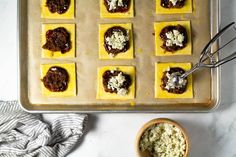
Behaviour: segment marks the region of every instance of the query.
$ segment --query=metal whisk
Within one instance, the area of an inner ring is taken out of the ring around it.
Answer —
[[[217,50],[212,53],[211,50],[212,45],[225,33],[232,28],[235,32],[236,30],[235,22],[232,22],[221,30],[218,34],[215,35],[212,39],[205,47],[201,53],[199,61],[197,64],[195,64],[191,70],[185,72],[185,73],[178,77],[177,75],[176,78],[176,82],[177,84],[178,80],[185,78],[192,73],[201,68],[215,68],[220,66],[226,63],[235,59],[236,57],[236,52],[235,52],[224,58],[217,61],[214,60],[214,55],[216,55],[221,50],[232,42],[236,40],[236,36]]]

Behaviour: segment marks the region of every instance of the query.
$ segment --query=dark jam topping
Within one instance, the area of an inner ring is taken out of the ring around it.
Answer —
[[[51,67],[48,71],[47,73],[42,80],[43,83],[46,88],[52,92],[62,92],[66,90],[68,86],[69,78],[69,76],[67,72],[64,68],[58,67],[54,66],[56,67]]]
[[[122,75],[125,79],[125,80],[122,85],[123,86],[118,87],[121,89],[121,88],[127,90],[128,90],[131,85],[131,79],[130,75],[125,74],[122,72],[118,70],[112,71],[108,70],[104,72],[102,78],[103,76],[103,85],[105,92],[114,93],[116,93],[117,95],[118,91],[119,90],[115,89],[109,88],[109,83],[111,78],[117,76],[121,73]]]
[[[66,12],[69,8],[70,4],[70,0],[47,0],[46,3],[46,5],[51,13],[53,13],[57,12],[58,14],[62,14]]]
[[[113,2],[112,4],[111,2],[116,0],[109,0],[104,0],[104,4],[106,7],[107,11],[111,13],[115,13],[119,12],[121,13],[128,12],[130,7],[131,0],[122,0],[122,4],[119,3],[119,0],[117,0],[116,1],[114,6]]]
[[[46,32],[46,44],[44,45],[43,46],[44,49],[47,49],[54,52],[59,51],[63,54],[69,51],[71,48],[70,34],[65,28],[61,27],[57,28],[53,30],[50,30]]]
[[[170,77],[172,77],[174,73],[175,76],[180,76],[185,73],[185,72],[186,71],[181,68],[175,67],[177,68],[170,68],[170,70],[164,72],[162,78],[161,77],[162,84],[161,86],[162,90],[165,90],[169,92],[169,93],[180,94],[184,93],[186,91],[188,82],[187,78],[185,78],[181,81],[184,82],[186,82],[180,85],[179,84],[174,87],[175,88],[170,88],[169,84],[170,82]]]
[[[178,26],[168,26],[162,29],[160,35],[161,38],[164,42],[162,46],[161,47],[165,50],[169,52],[174,52],[178,50],[180,50],[186,47],[188,42],[188,37],[186,29],[182,26],[180,25],[176,25]],[[170,46],[169,44],[168,46],[168,40],[171,40],[167,37],[167,33],[173,32],[172,33],[174,34],[173,30],[177,30],[179,33],[179,34],[183,35],[184,39],[183,38],[182,44],[181,46],[174,43]]]
[[[105,33],[104,38],[104,46],[106,50],[109,54],[112,54],[114,56],[120,53],[126,52],[130,47],[130,41],[128,40],[123,43],[124,45],[125,46],[121,49],[116,49],[112,48],[112,45],[109,45],[107,41],[106,42],[106,38],[110,38],[113,34],[114,36],[114,32],[120,32],[118,33],[122,32],[125,37],[128,38],[129,36],[129,35],[126,29],[122,27],[118,26],[114,26],[116,27],[109,28]]]
[[[185,1],[187,0],[178,0],[175,5],[169,0],[161,0],[161,6],[165,8],[181,8],[185,5]]]

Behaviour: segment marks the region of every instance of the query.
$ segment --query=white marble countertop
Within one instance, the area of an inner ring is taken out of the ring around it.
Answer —
[[[220,107],[214,113],[194,114],[108,114],[90,115],[89,127],[89,131],[83,139],[69,156],[70,157],[122,157],[132,157],[136,156],[134,145],[135,137],[137,132],[144,123],[154,118],[163,117],[174,119],[181,123],[186,129],[190,136],[191,142],[191,157],[236,157],[236,84],[236,61],[224,66],[222,72],[222,102]],[[0,17],[1,21],[0,28],[0,69],[1,73],[0,82],[0,99],[7,100],[17,99],[17,68],[16,25],[16,0],[0,0],[0,8],[1,12]],[[232,21],[236,21],[236,0],[221,0],[221,15],[222,17],[221,26],[224,26]],[[45,115],[45,119],[49,120],[54,118],[59,115]],[[232,46],[225,51],[236,49],[236,46]]]

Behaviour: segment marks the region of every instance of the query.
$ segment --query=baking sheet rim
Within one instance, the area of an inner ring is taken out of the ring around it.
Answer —
[[[83,110],[62,110],[64,111],[58,110],[33,110],[29,108],[30,104],[32,106],[34,105],[29,103],[27,105],[23,103],[22,94],[21,92],[22,82],[21,76],[23,75],[22,72],[22,65],[20,61],[21,59],[21,55],[20,57],[21,51],[21,38],[22,24],[21,26],[22,21],[21,10],[22,12],[21,3],[23,3],[19,0],[17,2],[17,11],[18,15],[17,24],[17,40],[18,38],[17,46],[17,50],[18,66],[17,70],[18,76],[17,74],[18,86],[18,100],[19,104],[24,111],[32,113],[69,113],[73,112],[80,113],[145,113],[179,113],[188,112],[192,113],[196,112],[208,112],[213,111],[219,107],[221,100],[221,95],[220,97],[221,90],[220,86],[221,76],[220,77],[221,72],[221,68],[219,67],[216,69],[214,69],[210,72],[215,72],[216,74],[216,83],[217,81],[216,90],[217,88],[216,94],[216,98],[213,107],[210,108],[206,110],[154,110],[156,111],[146,109],[142,110],[114,110],[110,109],[106,110],[91,110],[87,109]],[[217,8],[215,16],[211,16],[211,34],[216,33],[219,31],[220,11],[220,5],[219,0],[216,0]],[[211,15],[212,15],[213,8],[212,8],[211,9]],[[213,22],[217,22],[215,23],[213,25]],[[212,0],[210,0],[211,2],[212,3]]]

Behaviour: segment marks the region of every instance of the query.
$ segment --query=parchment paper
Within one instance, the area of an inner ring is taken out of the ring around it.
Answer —
[[[211,75],[210,70],[202,70],[197,72],[193,75],[194,99],[154,99],[155,65],[156,62],[188,62],[195,63],[197,62],[201,51],[210,38],[210,1],[193,0],[194,10],[192,14],[156,15],[155,10],[155,0],[135,0],[135,18],[131,19],[100,19],[99,4],[99,0],[76,0],[76,18],[73,20],[53,20],[41,19],[40,14],[40,0],[28,0],[28,78],[28,97],[31,104],[46,106],[57,109],[61,107],[70,109],[83,108],[91,104],[91,110],[117,109],[126,110],[145,110],[145,106],[160,106],[160,109],[168,109],[177,110],[206,107],[211,100]],[[124,101],[96,100],[97,74],[97,67],[106,65],[134,65],[136,68],[136,99]],[[154,22],[161,21],[173,21],[176,20],[191,20],[192,31],[193,53],[191,56],[181,56],[159,57],[155,56]],[[128,22],[133,23],[135,54],[135,59],[131,60],[98,60],[98,25],[101,23],[126,23]],[[40,64],[50,63],[65,63],[76,62],[77,68],[77,96],[65,98],[47,98],[42,96],[40,84]],[[76,23],[76,58],[72,59],[41,59],[41,41],[40,37],[41,31],[41,27],[43,23]]]

